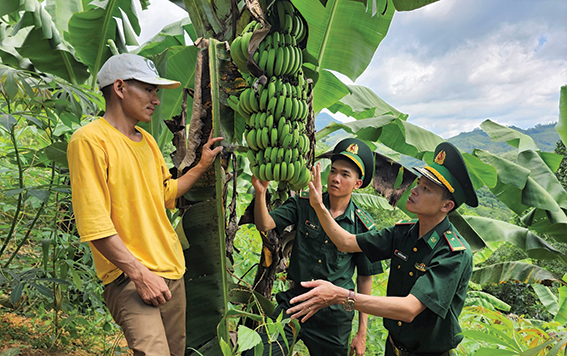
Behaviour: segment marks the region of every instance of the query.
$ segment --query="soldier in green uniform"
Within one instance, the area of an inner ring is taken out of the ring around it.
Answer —
[[[290,307],[289,300],[307,290],[298,283],[318,279],[323,279],[336,286],[354,291],[353,277],[355,266],[357,270],[357,291],[362,294],[371,295],[372,275],[382,273],[381,262],[371,263],[363,253],[344,253],[339,251],[323,230],[314,211],[310,205],[308,192],[303,192],[289,199],[280,207],[269,212],[265,204],[266,192],[269,182],[263,182],[253,177],[252,181],[256,190],[255,203],[255,224],[260,231],[267,231],[275,228],[279,234],[288,226],[295,225],[297,233],[294,241],[287,273],[290,289],[280,293],[276,297],[278,305],[273,315],[274,319]],[[331,170],[327,182],[327,193],[322,194],[322,203],[335,223],[350,233],[357,234],[374,229],[374,224],[370,216],[350,200],[353,190],[367,186],[372,179],[374,171],[374,157],[369,147],[360,140],[349,138],[338,143],[333,150]],[[313,318],[302,324],[298,337],[304,342],[312,356],[348,355],[348,345],[354,313],[352,309],[347,311],[337,304],[323,309]],[[359,316],[359,329],[351,345],[351,354],[363,355],[365,351],[367,315],[361,312]],[[271,343],[272,355],[281,355],[282,350],[287,354],[287,349],[282,339],[279,343]],[[286,326],[289,342],[292,338],[291,329]],[[268,356],[270,347],[265,343],[264,354]]]
[[[421,175],[416,187],[412,189],[406,204],[407,210],[417,214],[418,220],[405,221],[386,229],[359,234],[350,233],[334,223],[321,201],[320,186],[320,167],[314,167],[315,179],[310,185],[310,201],[324,229],[340,251],[349,252],[363,251],[372,261],[391,259],[391,267],[386,297],[360,295],[322,281],[301,283],[305,288],[314,288],[303,295],[294,298],[290,302],[296,305],[287,311],[294,318],[301,318],[305,321],[314,316],[317,311],[332,304],[343,304],[347,307],[381,317],[389,333],[385,356],[449,355],[462,339],[458,318],[463,307],[472,270],[472,255],[470,247],[448,220],[447,215],[463,203],[473,207],[479,204],[461,153],[451,143],[445,142],[436,147],[434,163],[424,168],[417,169]]]

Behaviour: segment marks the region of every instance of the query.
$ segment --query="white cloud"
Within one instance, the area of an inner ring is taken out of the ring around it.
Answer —
[[[461,40],[445,48],[436,37],[429,38],[421,33],[397,32],[394,25],[379,49],[369,69],[357,80],[357,84],[368,86],[389,103],[401,111],[410,114],[410,121],[446,138],[476,128],[483,121],[488,118],[505,125],[513,125],[525,128],[557,121],[560,86],[567,84],[567,29],[529,18],[520,19],[516,22],[498,22],[487,17],[498,17],[498,13],[487,12],[474,17],[486,17],[486,23],[493,23],[489,30],[484,29],[482,23],[477,23],[478,31],[468,32],[461,29],[454,33]],[[444,26],[443,19],[458,17],[470,10],[471,2],[464,2],[464,7],[459,8],[460,2],[449,0],[439,12],[432,11],[438,3],[422,8],[427,10],[419,15],[411,15],[412,19],[405,23],[408,29],[417,24],[417,31],[428,26],[428,31],[439,33]],[[406,36],[388,41],[390,36],[402,35]],[[482,11],[482,5],[478,5],[473,10]],[[402,15],[396,14],[394,21],[398,20]]]

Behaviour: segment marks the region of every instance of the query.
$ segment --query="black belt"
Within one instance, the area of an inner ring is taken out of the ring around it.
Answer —
[[[391,336],[389,335],[388,337],[389,341],[393,348],[393,350],[396,356],[419,356],[422,354],[417,354],[412,352],[405,348],[400,346],[397,346]],[[427,354],[427,356],[450,356],[452,355],[451,350],[445,352],[437,354]]]

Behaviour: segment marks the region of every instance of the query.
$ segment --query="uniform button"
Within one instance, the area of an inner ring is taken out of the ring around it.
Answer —
[[[318,263],[321,263],[323,261],[319,260],[318,259]]]
[[[400,321],[398,321],[398,326],[402,327],[400,326],[402,326],[402,322]]]
[[[310,234],[307,232],[306,235],[307,236]]]
[[[329,243],[328,242],[328,240],[325,240],[325,244]]]
[[[413,276],[413,272],[410,271],[409,274],[411,276]]]
[[[414,252],[417,252],[417,248],[415,246],[413,249]]]
[[[397,268],[400,269],[401,267],[401,265],[398,265]]]

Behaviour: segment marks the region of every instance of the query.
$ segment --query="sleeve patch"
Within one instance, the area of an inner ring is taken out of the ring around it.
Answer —
[[[368,230],[372,229],[375,225],[371,216],[365,211],[361,209],[356,209],[356,212],[355,212],[357,216],[366,228]]]
[[[410,225],[414,224],[418,222],[418,219],[409,219],[405,220],[401,220],[399,221],[394,225]]]
[[[445,231],[444,235],[452,251],[459,251],[466,250],[466,248],[456,234],[452,231]]]
[[[301,190],[299,194],[300,199],[301,198],[308,199],[309,197],[309,192],[304,190]]]

